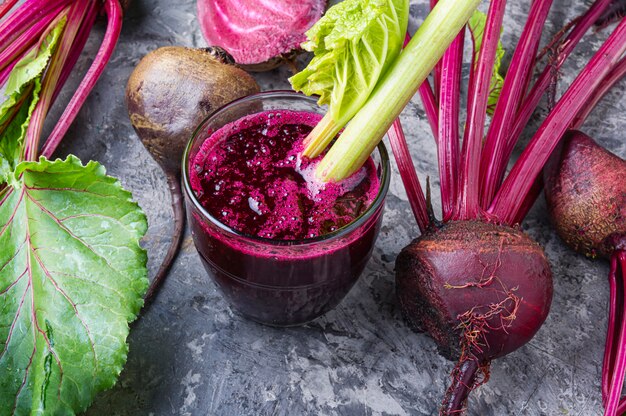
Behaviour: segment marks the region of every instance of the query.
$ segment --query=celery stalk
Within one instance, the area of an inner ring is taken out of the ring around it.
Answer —
[[[338,181],[348,177],[362,166],[381,139],[440,59],[446,50],[480,4],[480,0],[440,0],[433,9],[408,45],[393,63],[380,81],[364,105],[358,112],[318,166],[317,174],[320,179],[326,181]]]

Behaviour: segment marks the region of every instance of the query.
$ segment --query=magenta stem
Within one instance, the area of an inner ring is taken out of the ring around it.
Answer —
[[[393,154],[396,161],[405,190],[412,210],[419,228],[422,234],[426,232],[430,226],[430,221],[428,213],[427,205],[422,188],[417,176],[416,170],[413,164],[406,139],[399,119],[396,119],[387,134],[389,138]]]
[[[442,202],[443,221],[448,221],[453,215],[457,202],[457,182],[460,156],[459,151],[459,122],[462,66],[465,31],[464,28],[443,55],[441,76],[439,118],[439,132],[436,136],[440,179],[440,186]]]
[[[594,92],[593,96],[587,101],[572,123],[571,129],[579,129],[597,104],[604,96],[620,79],[626,75],[626,57],[623,57],[617,64],[606,76]]]
[[[423,234],[430,226],[430,222],[426,200],[414,166],[412,160],[404,132],[399,118],[397,118],[389,129],[388,134],[393,154],[396,161],[411,208],[421,233]],[[404,41],[403,48],[407,45],[412,37],[407,33]],[[428,89],[432,92],[428,84]]]
[[[41,35],[47,29],[49,25],[55,18],[62,8],[60,7],[50,13],[49,13],[44,16],[20,35],[20,36],[8,45],[5,49],[0,52],[0,70],[5,68],[22,56],[23,52],[36,43]]]
[[[583,36],[607,7],[612,0],[597,0],[577,21],[573,29],[562,43],[555,61],[546,65],[538,79],[525,99],[516,117],[507,139],[506,148],[502,155],[501,163],[505,166],[510,158],[516,144],[524,129],[538,105],[543,95],[549,86],[553,71],[558,71],[577,45]],[[499,179],[500,185],[504,176],[504,172],[502,172]]]
[[[481,48],[476,66],[474,79],[469,89],[468,110],[466,126],[463,142],[459,188],[459,194],[458,207],[455,214],[455,219],[460,220],[474,219],[478,217],[480,208],[479,201],[480,167],[482,145],[488,100],[496,53],[506,4],[506,0],[491,0],[485,26]]]
[[[552,4],[552,0],[537,0],[532,3],[529,15],[514,53],[498,100],[486,138],[481,160],[481,207],[486,210],[490,204],[501,181],[507,166],[507,160],[504,156],[507,138],[509,132],[525,93],[527,81],[530,77],[541,38],[542,30]]]
[[[421,85],[418,90],[424,109],[426,116],[434,136],[436,139],[438,132],[438,127],[437,102],[435,97],[434,92],[427,78]]]
[[[434,136],[436,139],[438,130],[437,99],[427,78],[420,86],[418,90],[425,112],[428,121]],[[405,36],[403,47],[405,47],[411,39],[411,37],[408,32]],[[432,7],[434,7],[433,3]]]
[[[19,1],[17,0],[4,0],[0,5],[0,19],[9,11],[13,8],[13,6]]]
[[[515,217],[513,219],[511,224],[520,224],[524,219],[533,206],[538,197],[540,196],[544,186],[543,176],[539,175],[535,180],[529,192],[525,198],[520,205]]]
[[[617,308],[618,312],[611,313],[610,317],[614,318],[615,322],[609,322],[609,335],[612,327],[617,332],[618,336],[609,343],[609,337],[607,334],[607,347],[611,347],[613,352],[609,353],[609,363],[603,365],[603,383],[607,380],[605,370],[609,369],[610,375],[610,382],[606,399],[605,416],[614,416],[619,414],[618,409],[620,402],[620,398],[626,372],[626,321],[624,318],[624,298],[626,291],[626,251],[622,250],[617,250],[613,255],[611,259],[611,264],[610,279],[616,281],[616,294],[611,296],[611,308]],[[605,390],[605,386],[603,386],[603,394]],[[605,361],[607,357],[605,350]]]
[[[49,0],[45,1],[37,0],[27,0],[17,8],[7,19],[0,23],[0,51],[5,49],[25,31],[49,13],[59,7],[63,7],[72,2],[72,0]]]
[[[433,81],[434,89],[433,93],[434,101],[434,105],[435,109],[439,105],[441,80],[442,74],[442,61],[440,60],[435,66],[432,73],[433,77]],[[430,0],[430,5],[431,11],[435,7],[439,0]],[[435,113],[436,115],[436,110]]]
[[[496,195],[493,203],[489,209],[489,213],[495,216],[504,223],[511,224],[517,216],[517,212],[520,208],[520,201],[524,201],[532,186],[552,152],[578,112],[580,111],[595,89],[626,50],[626,19],[623,19],[614,31],[571,85],[540,127],[514,166],[511,172]]]
[[[121,31],[122,21],[122,10],[118,0],[106,0],[105,5],[105,9],[108,19],[106,32],[101,46],[92,64],[87,73],[47,140],[41,155],[50,158],[56,149],[72,122],[102,73],[114,50]]]
[[[94,24],[97,17],[102,11],[104,4],[102,4],[99,2],[91,2],[89,6],[84,19],[76,35],[72,48],[64,65],[52,98],[52,103],[55,102],[65,83],[72,72],[81,54],[88,39]]]
[[[616,322],[623,318],[623,311],[619,308],[618,293],[617,262],[615,252],[610,262],[611,266],[609,274],[609,312],[604,354],[602,370],[602,401],[604,406],[606,406],[609,394],[611,375],[613,371],[614,363],[614,352],[616,347],[615,342],[615,332],[617,327]]]
[[[53,55],[42,81],[42,86],[40,94],[40,98],[32,114],[30,122],[27,129],[24,152],[24,160],[36,160],[38,151],[41,133],[45,119],[52,103],[52,98],[62,69],[72,47],[75,38],[88,6],[90,0],[78,0],[70,6],[68,6],[69,10],[66,24],[56,50]],[[56,21],[51,24],[55,25]]]

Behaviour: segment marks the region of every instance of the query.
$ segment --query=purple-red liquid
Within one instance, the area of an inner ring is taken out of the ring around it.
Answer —
[[[194,159],[190,177],[193,191],[203,207],[216,219],[233,229],[246,234],[270,239],[285,240],[299,240],[317,237],[335,231],[351,222],[365,211],[375,198],[379,185],[373,161],[369,160],[361,169],[348,179],[339,183],[321,183],[315,179],[315,169],[322,156],[310,161],[299,156],[303,149],[303,141],[321,117],[317,114],[287,111],[276,113],[262,113],[246,117],[219,130],[206,141]]]
[[[276,325],[292,325],[309,321],[336,306],[357,280],[369,258],[382,220],[382,204],[356,227],[325,238],[317,238],[341,229],[366,211],[378,194],[380,183],[375,164],[371,159],[352,178],[337,184],[321,184],[315,180],[314,171],[319,159],[308,161],[301,158],[302,141],[320,119],[316,113],[275,110],[245,117],[227,125],[210,135],[190,161],[189,176],[192,191],[202,206],[212,217],[240,234],[230,232],[211,221],[187,198],[187,211],[196,247],[207,270],[231,304],[243,314],[260,322]]]

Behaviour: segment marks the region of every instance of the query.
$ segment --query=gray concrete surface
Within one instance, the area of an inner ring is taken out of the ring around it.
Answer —
[[[204,272],[189,236],[160,297],[131,332],[129,360],[115,388],[99,396],[87,415],[435,415],[453,364],[438,356],[435,345],[426,335],[412,333],[402,320],[394,298],[394,260],[399,250],[418,234],[401,184],[396,174],[388,197],[384,225],[370,264],[350,294],[335,310],[302,328],[278,329],[262,326],[246,320],[233,313]],[[571,252],[554,233],[546,217],[544,200],[538,202],[522,227],[545,247],[555,275],[555,294],[550,317],[531,343],[513,354],[492,363],[490,382],[472,394],[469,415],[601,415],[599,383],[606,319],[608,265],[604,262],[593,262]],[[130,125],[124,103],[124,86],[133,67],[146,52],[165,45],[205,46],[195,18],[195,1],[135,0],[127,15],[120,43],[106,71],[57,154],[76,153],[83,161],[98,159],[131,190],[148,215],[151,226],[144,244],[149,251],[151,276],[165,252],[172,226],[168,192],[162,173],[139,142]],[[622,157],[626,157],[626,142],[621,138],[626,127],[624,82],[607,98],[586,125],[584,130]],[[437,178],[435,148],[419,102],[414,99],[402,116],[420,178]],[[521,29],[530,0],[512,1],[506,13],[504,44],[510,46]],[[584,0],[556,0],[545,32],[550,33],[583,10]],[[600,43],[601,36],[585,41],[563,70],[563,86]],[[264,89],[287,88],[287,68],[256,76]],[[412,28],[419,24],[426,11],[425,0],[412,5]],[[541,111],[529,126],[526,137],[536,128]],[[84,71],[90,61],[83,58],[79,65]],[[87,45],[92,54],[97,46],[93,40]]]

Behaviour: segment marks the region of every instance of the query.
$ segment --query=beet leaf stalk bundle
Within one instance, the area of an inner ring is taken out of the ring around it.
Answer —
[[[596,105],[609,90],[626,75],[626,57],[623,57],[604,78],[585,105],[579,112],[559,146],[544,169],[545,194],[551,219],[559,235],[569,247],[590,258],[601,257],[610,260],[609,285],[609,316],[602,372],[602,401],[605,407],[605,415],[620,415],[626,413],[626,398],[620,398],[626,372],[626,319],[624,315],[626,290],[626,181],[626,161],[604,149],[590,137],[578,130]],[[610,17],[622,18],[615,5],[607,9],[595,25],[599,27],[605,27],[612,23]],[[626,1],[622,5],[626,11]]]
[[[506,167],[523,130],[544,94],[554,85],[554,75],[588,30],[611,5],[611,0],[596,0],[586,12],[558,34],[550,48],[553,52],[550,61],[535,79],[532,72],[543,55],[539,51],[540,40],[552,0],[534,0],[504,80],[498,80],[498,66],[502,53],[499,43],[506,0],[491,0],[486,16],[472,15],[480,2],[440,0],[431,2],[432,10],[413,38],[374,82],[375,86],[320,164],[317,173],[322,180],[340,181],[358,168],[387,131],[421,235],[402,251],[396,260],[396,289],[400,307],[411,326],[432,336],[444,356],[457,362],[440,410],[441,415],[463,414],[470,391],[488,380],[490,360],[510,353],[528,342],[546,319],[552,299],[552,273],[542,248],[518,228],[542,188],[541,172],[560,139],[606,76],[617,66],[626,48],[626,21],[622,20],[552,109],[507,175]],[[408,101],[419,89],[437,144],[443,214],[442,223],[435,219],[418,181],[400,123],[396,119]],[[461,68],[465,38],[464,26],[468,20],[474,53],[468,88],[467,117],[462,130],[460,124]],[[308,94],[327,92],[337,101],[342,99],[341,79],[330,71],[324,83],[316,82],[302,83],[295,75],[294,87]],[[327,52],[324,39],[313,27],[309,33],[320,46],[319,54]],[[333,31],[326,30],[323,35],[337,43],[340,29],[338,24]],[[333,68],[348,66],[342,60],[355,58],[342,55]],[[426,79],[433,70],[434,88]],[[364,6],[375,2],[353,0]],[[492,120],[485,133],[488,112]],[[352,77],[363,77],[366,71],[357,72]],[[309,137],[314,144],[319,137]]]
[[[121,29],[122,9],[118,0],[26,0],[18,5],[16,0],[6,0],[0,4],[0,194],[0,415],[42,414],[74,414],[84,412],[98,392],[113,386],[127,358],[129,324],[139,313],[148,284],[145,250],[138,245],[147,228],[146,216],[117,179],[107,176],[103,166],[94,161],[84,164],[72,154],[63,159],[49,160],[111,57]],[[90,68],[46,140],[41,142],[43,125],[53,104],[73,70],[96,20],[101,15],[106,15],[107,27],[103,40]]]

